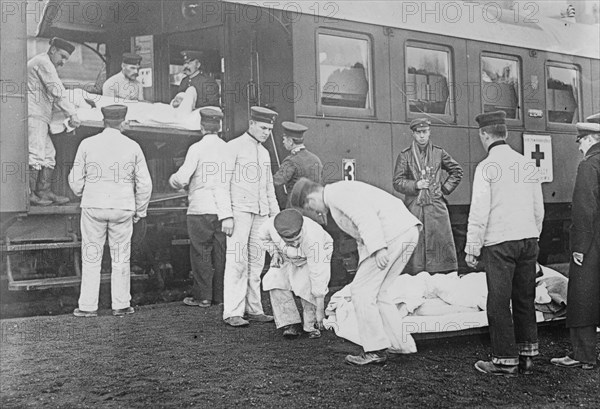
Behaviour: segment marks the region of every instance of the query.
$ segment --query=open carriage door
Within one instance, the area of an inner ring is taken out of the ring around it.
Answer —
[[[27,102],[26,89],[22,86],[26,83],[27,45],[26,21],[22,19],[16,2],[9,4],[3,0],[4,19],[0,27],[0,36],[2,42],[0,62],[1,66],[2,80],[0,111],[0,148],[2,168],[2,180],[0,186],[0,213],[11,212],[23,212],[27,210],[28,203],[27,186],[28,171],[27,154]],[[14,6],[14,14],[10,13],[10,8]],[[3,215],[2,220],[3,225],[7,221]]]

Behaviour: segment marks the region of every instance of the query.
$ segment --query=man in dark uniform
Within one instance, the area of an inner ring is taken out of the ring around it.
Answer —
[[[395,190],[405,195],[404,201],[409,210],[423,223],[423,230],[411,259],[403,272],[414,275],[424,271],[431,273],[453,271],[457,270],[457,259],[448,210],[443,196],[452,193],[459,184],[463,175],[463,171],[460,165],[443,149],[432,144],[430,140],[430,122],[423,117],[412,121],[410,125],[414,140],[410,146],[403,150],[397,158],[393,181],[393,185]],[[443,179],[442,171],[447,171],[447,177]]]
[[[202,53],[197,51],[182,51],[181,53],[184,59],[184,68],[183,72],[186,76],[181,80],[177,93],[185,92],[191,86],[195,87],[197,94],[195,108],[207,106],[220,106],[219,87],[215,79],[205,74],[201,70],[201,63]]]
[[[600,113],[588,118],[588,122],[577,124],[579,149],[584,156],[578,168],[572,202],[572,225],[570,231],[570,244],[572,255],[570,266],[567,302],[567,318],[566,325],[570,330],[570,335],[573,351],[565,357],[551,359],[552,363],[560,367],[571,368],[593,369],[597,362],[596,349],[596,328],[600,323],[600,158]]]
[[[291,192],[294,185],[301,177],[305,177],[317,183],[321,183],[323,167],[321,160],[314,154],[306,149],[304,142],[304,134],[308,128],[302,125],[292,122],[283,122],[282,126],[284,130],[283,137],[283,145],[290,153],[282,162],[279,169],[274,176],[274,186],[284,186],[288,194]]]

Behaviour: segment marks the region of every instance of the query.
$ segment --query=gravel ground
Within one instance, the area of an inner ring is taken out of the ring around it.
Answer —
[[[489,337],[485,335],[417,341],[418,353],[397,358],[382,366],[356,368],[343,364],[344,355],[360,351],[358,347],[327,331],[321,339],[311,340],[306,336],[292,341],[283,339],[273,324],[253,324],[247,328],[235,329],[222,324],[220,307],[206,309],[185,306],[179,302],[140,306],[134,315],[118,318],[103,310],[98,318],[78,318],[68,315],[1,319],[0,382],[1,408],[41,407],[73,408],[96,407],[189,407],[210,408],[251,407],[513,407],[581,407],[600,408],[599,370],[561,369],[548,364],[551,357],[562,356],[568,347],[568,332],[559,324],[540,328],[541,355],[536,359],[535,375],[512,378],[486,376],[475,371],[473,363],[489,355]]]

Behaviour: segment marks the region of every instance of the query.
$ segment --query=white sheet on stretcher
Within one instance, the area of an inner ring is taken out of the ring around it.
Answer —
[[[174,108],[168,104],[160,103],[141,102],[94,94],[89,93],[82,89],[66,90],[69,94],[69,100],[76,106],[78,116],[81,121],[93,121],[102,122],[103,118],[101,108],[109,105],[120,104],[127,106],[128,110],[126,120],[147,126],[191,130],[200,130],[200,117],[197,109],[191,111],[183,109]],[[63,112],[54,110],[51,126],[51,132],[54,134],[63,132],[67,127],[66,122],[67,118]],[[93,108],[85,101],[86,99],[94,102],[96,108]],[[212,108],[220,109],[217,106]]]
[[[391,293],[398,309],[398,313],[403,316],[402,325],[403,339],[399,349],[404,353],[417,353],[416,345],[411,333],[436,333],[458,331],[488,326],[487,315],[485,311],[487,296],[487,286],[484,273],[471,273],[459,278],[456,273],[431,275],[425,272],[416,276],[400,275],[395,282]],[[334,330],[337,335],[361,346],[356,318],[350,294],[350,284],[334,294],[331,298],[326,310],[327,317],[324,322],[326,328]],[[549,302],[549,297],[545,286],[541,285],[536,288],[536,303]],[[541,266],[543,275],[538,280],[549,277],[559,277],[566,278],[554,270]],[[544,321],[544,315],[536,310],[536,322]]]

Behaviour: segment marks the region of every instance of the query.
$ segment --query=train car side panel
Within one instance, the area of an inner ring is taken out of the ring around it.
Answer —
[[[26,30],[26,23],[17,12],[12,16],[7,12],[0,27],[0,37],[2,41],[0,63],[1,80],[0,103],[1,136],[0,141],[1,167],[0,195],[1,199],[0,206],[2,212],[21,212],[27,210],[29,202],[27,195],[28,172],[27,153],[27,84],[26,65],[27,61]]]

